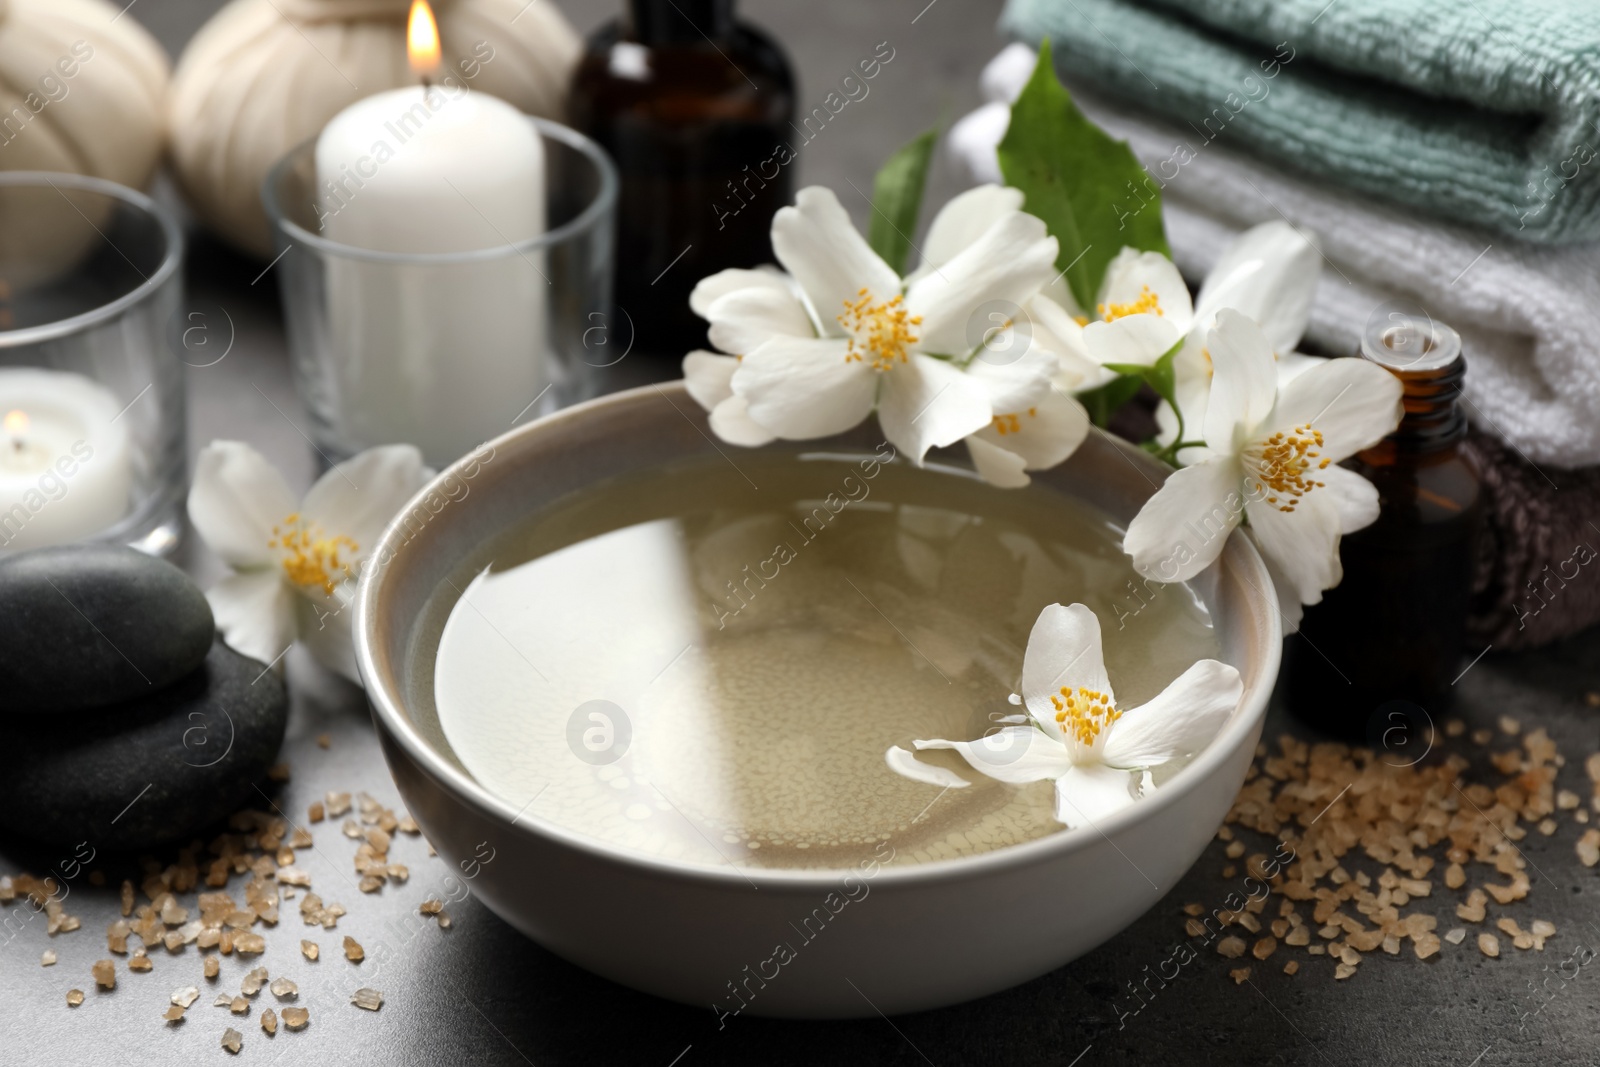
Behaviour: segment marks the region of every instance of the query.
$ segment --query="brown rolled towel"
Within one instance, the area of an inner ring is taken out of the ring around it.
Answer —
[[[1600,468],[1569,470],[1533,466],[1500,440],[1474,427],[1465,446],[1479,464],[1486,502],[1473,610],[1468,629],[1475,643],[1503,650],[1537,647],[1572,635],[1600,621]]]

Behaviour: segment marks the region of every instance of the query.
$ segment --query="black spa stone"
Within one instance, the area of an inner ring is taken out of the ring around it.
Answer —
[[[0,721],[102,707],[153,694],[189,674],[205,660],[214,632],[213,614],[202,592],[182,570],[166,562],[122,546],[74,545],[36,549],[0,559]],[[69,729],[81,728],[82,721],[70,721]]]
[[[288,704],[284,683],[261,663],[240,654],[216,640],[201,666],[171,687],[63,726],[64,715],[21,717],[7,729],[0,783],[0,829],[48,843],[67,845],[87,842],[97,850],[134,850],[184,840],[249,803],[264,804],[256,787],[275,760],[286,731]]]

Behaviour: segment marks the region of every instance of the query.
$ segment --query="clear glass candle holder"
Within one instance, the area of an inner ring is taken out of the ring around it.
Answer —
[[[184,375],[174,342],[181,301],[183,242],[179,226],[166,210],[136,191],[105,180],[62,173],[0,172],[0,554],[83,540],[123,543],[157,555],[169,552],[179,541],[186,476]]]
[[[341,243],[324,237],[314,138],[291,151],[270,173],[263,186],[263,203],[274,228],[280,285],[297,390],[309,413],[313,441],[325,463],[337,462],[371,446],[402,442],[418,445],[429,464],[441,468],[480,444],[525,421],[595,394],[596,370],[614,361],[610,331],[614,228],[618,182],[614,166],[597,144],[559,123],[528,117],[544,146],[544,189],[529,184],[528,197],[544,196],[545,231],[530,239],[460,252],[396,253]],[[442,183],[439,196],[455,195]]]

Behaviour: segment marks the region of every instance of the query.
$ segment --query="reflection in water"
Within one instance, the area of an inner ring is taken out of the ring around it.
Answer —
[[[464,766],[486,786],[536,817],[631,849],[706,863],[798,867],[851,865],[873,841],[891,840],[902,863],[980,852],[1055,831],[1049,783],[1014,788],[977,775],[952,756],[947,764],[973,785],[946,791],[895,775],[883,764],[886,748],[920,737],[977,737],[1008,713],[1031,624],[1046,603],[1082,601],[1105,622],[1107,663],[1120,697],[1136,705],[1218,645],[1203,608],[1184,586],[1170,586],[1131,600],[1127,583],[1136,580],[1105,518],[1047,489],[996,490],[964,477],[862,459],[741,456],[743,476],[719,460],[584,490],[499,545],[450,612],[435,663],[435,693],[442,731]]]

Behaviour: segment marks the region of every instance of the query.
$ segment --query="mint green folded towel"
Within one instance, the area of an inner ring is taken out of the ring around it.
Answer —
[[[1063,77],[1178,120],[1196,133],[1184,148],[1197,154],[1214,139],[1299,169],[1312,177],[1534,241],[1553,243],[1600,239],[1600,0],[1008,0],[1001,25],[1009,34],[1033,41],[1049,36]],[[1174,173],[1181,171],[1183,151],[1175,145]]]

